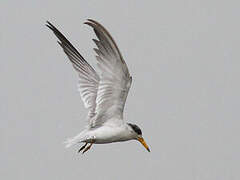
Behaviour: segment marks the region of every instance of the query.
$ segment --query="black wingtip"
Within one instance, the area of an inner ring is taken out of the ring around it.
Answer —
[[[49,28],[54,31],[56,29],[58,29],[50,22],[48,21],[47,20],[45,25]]]
[[[88,17],[87,21],[94,22],[94,20],[89,18]]]
[[[83,23],[87,25],[88,25],[92,27],[93,27],[93,23],[87,21]]]
[[[95,24],[101,24],[95,20],[91,19],[87,19],[87,21],[88,21]]]
[[[45,25],[48,26],[53,25],[48,21],[47,20]]]
[[[95,26],[99,24],[98,22],[92,19],[87,19],[87,21],[83,23],[86,24],[94,28]]]

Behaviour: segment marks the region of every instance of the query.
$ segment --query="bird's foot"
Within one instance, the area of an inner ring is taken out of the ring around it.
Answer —
[[[83,154],[90,149],[93,143],[92,143],[84,149],[82,153]]]
[[[86,147],[88,143],[84,143],[86,144],[82,146],[78,151],[79,154],[85,147]]]

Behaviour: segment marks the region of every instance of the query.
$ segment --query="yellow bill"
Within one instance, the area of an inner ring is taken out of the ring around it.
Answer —
[[[150,150],[144,139],[142,137],[138,137],[138,141],[148,150],[149,153],[150,151]]]

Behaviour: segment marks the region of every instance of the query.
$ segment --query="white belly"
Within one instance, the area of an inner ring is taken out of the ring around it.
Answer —
[[[104,126],[103,126],[96,129],[90,131],[89,134],[89,135],[94,137],[95,144],[100,144],[116,142],[122,141],[126,141],[132,139],[130,136],[129,132],[126,128],[125,126],[116,127]]]

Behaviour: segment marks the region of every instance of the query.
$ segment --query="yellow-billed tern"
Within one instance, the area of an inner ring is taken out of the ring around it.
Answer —
[[[58,42],[70,60],[79,77],[79,81],[78,85],[80,94],[85,106],[89,111],[87,118],[89,123],[83,131],[76,136],[66,141],[66,147],[69,147],[75,144],[82,143],[86,144],[79,149],[79,152],[83,150],[83,153],[90,149],[93,144],[101,144],[133,140],[137,140],[150,152],[149,148],[142,137],[142,132],[138,126],[130,123],[126,123],[123,119],[123,112],[125,103],[131,84],[132,80],[126,64],[115,42],[107,30],[99,23],[93,20],[89,19],[84,23],[92,27],[98,39],[99,40],[93,39],[97,47],[94,49],[96,53],[97,64],[102,73],[98,75],[95,71],[82,56],[57,28],[49,22],[45,25],[50,28],[57,37],[59,41]]]

